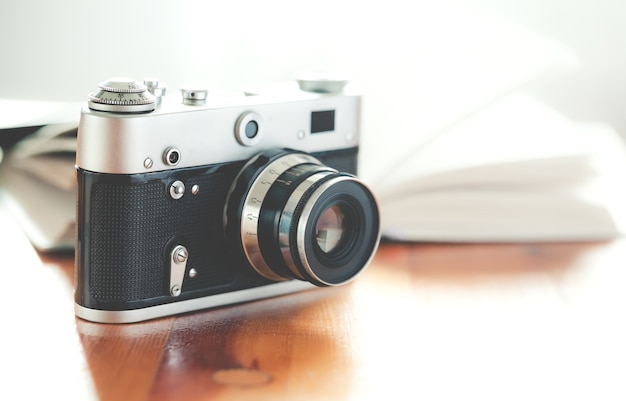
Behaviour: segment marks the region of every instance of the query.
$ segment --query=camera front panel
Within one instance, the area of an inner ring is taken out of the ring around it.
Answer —
[[[250,270],[232,251],[233,245],[224,238],[224,207],[232,182],[246,161],[228,163],[141,174],[122,175],[96,173],[78,169],[79,196],[76,280],[76,303],[86,310],[127,311],[180,302],[274,284]],[[341,171],[355,174],[358,147],[314,154],[322,163]],[[181,292],[174,297],[171,286],[171,251],[180,244],[188,251]],[[181,183],[184,189],[179,191]]]

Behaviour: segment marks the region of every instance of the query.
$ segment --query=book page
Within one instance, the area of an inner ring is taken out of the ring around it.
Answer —
[[[380,199],[383,234],[391,238],[408,241],[528,241],[601,240],[612,239],[626,234],[626,192],[623,188],[626,175],[626,148],[620,137],[610,126],[600,123],[584,123],[574,127],[588,138],[594,138],[587,150],[595,150],[594,154],[580,160],[578,166],[569,158],[551,160],[557,164],[564,160],[563,167],[573,168],[569,174],[565,174],[563,179],[546,180],[542,173],[556,178],[546,160],[540,160],[535,164],[531,161],[510,165],[512,171],[494,166],[496,173],[490,176],[504,179],[508,171],[513,178],[509,181],[469,181],[469,185],[461,185],[462,180],[457,180],[458,185],[421,187],[419,181],[413,185],[414,191],[406,191]],[[515,181],[516,168],[526,178],[531,177],[530,170],[537,174],[537,181]]]
[[[31,100],[4,99],[0,98],[0,109],[3,111],[0,114],[0,129],[6,129],[33,126],[40,126],[52,124],[69,123],[78,123],[82,102],[35,101]]]
[[[381,196],[398,188],[410,188],[419,189],[421,180],[454,172],[460,185],[464,172],[469,180],[478,180],[477,174],[487,176],[491,173],[498,175],[501,168],[506,167],[510,179],[515,180],[516,174],[526,175],[533,161],[553,161],[553,168],[558,168],[559,159],[568,167],[560,170],[559,174],[566,174],[572,163],[578,163],[577,159],[590,157],[595,151],[595,142],[592,134],[581,131],[568,120],[542,103],[523,93],[515,93],[490,106],[461,124],[437,136],[427,143],[414,149],[408,158],[398,160],[393,167],[381,175],[381,179],[369,182]],[[578,177],[581,172],[575,168],[571,173]],[[393,158],[398,156],[390,153],[381,157]]]
[[[472,242],[598,240],[612,239],[622,234],[609,209],[601,203],[590,202],[575,194],[559,193],[542,193],[529,190],[492,190],[488,189],[470,190],[465,189],[425,193],[383,204],[381,210],[383,225],[383,234],[388,238],[406,241],[441,241]]]

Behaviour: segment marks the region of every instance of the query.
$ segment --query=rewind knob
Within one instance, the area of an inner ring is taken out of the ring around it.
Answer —
[[[147,86],[140,82],[130,78],[120,77],[116,77],[100,83],[97,90],[88,95],[88,105],[90,109],[101,111],[124,113],[137,113],[153,111],[156,107],[156,97],[149,91]]]

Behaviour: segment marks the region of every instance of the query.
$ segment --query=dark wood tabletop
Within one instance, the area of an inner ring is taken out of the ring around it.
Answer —
[[[383,243],[368,270],[347,286],[312,290],[286,296],[132,324],[117,325],[93,323],[76,318],[73,311],[73,255],[36,253],[14,225],[6,223],[0,230],[4,287],[0,294],[3,321],[1,338],[3,351],[1,380],[3,399],[134,400],[422,400],[626,400],[626,242],[518,244],[413,244]]]

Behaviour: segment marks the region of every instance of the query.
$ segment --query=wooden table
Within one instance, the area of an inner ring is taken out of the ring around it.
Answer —
[[[626,242],[549,244],[383,244],[370,267],[357,281],[344,287],[319,290],[135,324],[106,326],[74,318],[72,293],[73,255],[48,255],[35,252],[9,219],[0,219],[0,247],[5,285],[0,297],[3,321],[0,383],[4,399],[149,400],[533,400],[626,400]]]

